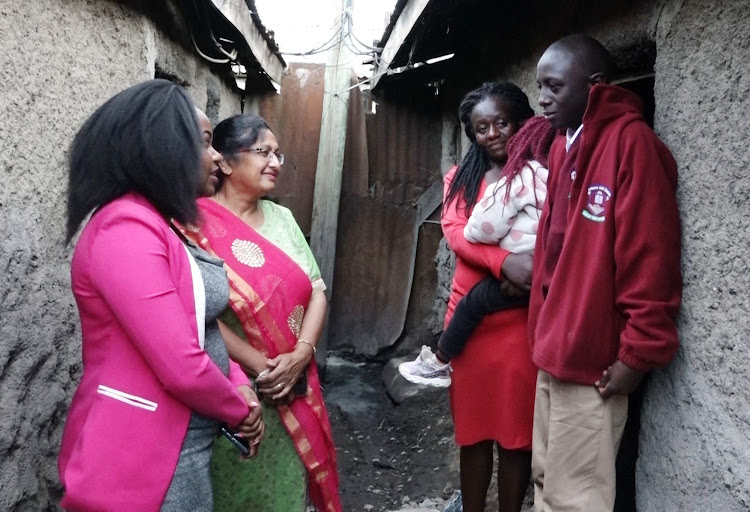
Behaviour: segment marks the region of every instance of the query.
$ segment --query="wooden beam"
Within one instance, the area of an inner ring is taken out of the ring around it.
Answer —
[[[395,24],[381,55],[379,64],[374,74],[371,87],[375,88],[380,79],[387,71],[402,45],[412,31],[427,6],[432,0],[409,0],[400,14],[398,19]]]
[[[247,5],[244,0],[211,0],[214,5],[229,22],[232,23],[245,39],[253,54],[264,70],[277,84],[281,83],[284,66],[276,54],[271,51],[267,42],[256,26],[252,19]]]
[[[435,211],[442,203],[444,186],[443,188],[443,181],[439,180],[432,183],[432,184],[419,198],[414,205],[417,211],[417,226],[418,226],[425,222]]]
[[[321,271],[321,276],[327,287],[327,296],[329,303],[334,286],[333,282],[338,220],[345,149],[351,85],[356,78],[352,70],[353,55],[339,41],[331,51],[325,73],[325,89],[314,190],[311,227],[310,246]],[[317,344],[316,359],[319,365],[324,367],[327,355],[328,337],[327,326]],[[346,6],[344,0],[332,0],[335,13],[341,13]],[[337,18],[340,27],[342,17],[338,14]]]

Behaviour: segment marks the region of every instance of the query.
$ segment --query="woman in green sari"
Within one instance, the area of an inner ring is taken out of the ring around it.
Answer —
[[[212,197],[198,200],[203,225],[189,236],[210,253],[224,259],[230,284],[230,307],[222,318],[225,325],[222,332],[230,355],[255,382],[259,394],[275,411],[267,410],[264,419],[266,428],[262,444],[256,456],[248,461],[238,460],[235,448],[227,442],[217,442],[212,463],[215,509],[222,512],[304,512],[310,503],[321,512],[337,512],[341,510],[335,452],[327,412],[323,402],[314,354],[326,318],[327,304],[319,268],[301,231],[289,210],[263,198],[273,190],[283,162],[275,136],[261,117],[242,114],[225,120],[214,130],[214,146],[223,156],[218,192]]]

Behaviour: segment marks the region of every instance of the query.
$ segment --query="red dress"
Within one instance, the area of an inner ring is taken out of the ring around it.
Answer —
[[[531,449],[533,413],[537,368],[532,364],[527,335],[528,308],[515,308],[486,316],[475,331],[461,355],[454,358],[451,363],[453,368],[450,398],[456,442],[460,446],[472,445],[485,440],[495,440],[505,449]],[[509,253],[495,245],[473,244],[466,240],[463,232],[468,220],[463,208],[457,209],[455,200],[444,209],[441,223],[448,245],[456,255],[456,267],[445,321],[447,326],[457,303],[469,289],[489,274],[499,276],[504,259]],[[444,176],[445,192],[456,171],[455,166]],[[479,199],[484,194],[487,184],[483,181],[478,194]]]

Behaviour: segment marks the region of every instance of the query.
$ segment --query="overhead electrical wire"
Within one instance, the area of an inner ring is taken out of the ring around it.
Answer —
[[[310,50],[303,52],[280,52],[284,55],[300,56],[304,56],[311,55],[328,51],[334,47],[338,44],[340,39],[334,41],[343,29],[340,25],[336,32],[326,41]]]
[[[331,50],[338,45],[342,45],[355,55],[368,56],[375,55],[383,50],[374,46],[368,45],[354,34],[353,29],[354,22],[352,12],[351,2],[347,2],[347,7],[340,13],[341,21],[332,36],[324,42],[307,51],[301,52],[289,52],[281,51],[282,55],[299,56],[308,56],[326,52]]]
[[[232,61],[228,58],[218,59],[210,57],[202,52],[198,46],[197,42],[196,42],[193,34],[191,32],[191,37],[194,47],[199,55],[204,59],[209,62],[213,63],[220,64],[230,63]],[[224,53],[226,52],[221,52]]]

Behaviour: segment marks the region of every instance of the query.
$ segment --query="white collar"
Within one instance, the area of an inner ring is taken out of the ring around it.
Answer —
[[[572,129],[568,129],[566,133],[566,152],[568,151],[579,135],[583,128],[583,124],[581,124],[573,133]]]

